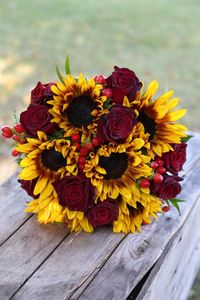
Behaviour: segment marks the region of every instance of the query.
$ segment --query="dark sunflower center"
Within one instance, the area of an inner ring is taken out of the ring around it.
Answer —
[[[85,127],[91,123],[94,118],[91,114],[92,111],[97,107],[95,103],[89,95],[81,95],[73,99],[69,106],[69,107],[66,112],[69,122],[76,127],[82,128],[80,127],[84,126]]]
[[[44,166],[54,171],[56,171],[60,168],[66,165],[66,160],[61,153],[57,151],[53,148],[51,149],[42,151],[41,158],[43,166]]]
[[[107,173],[106,174],[104,177],[106,179],[115,179],[120,178],[127,168],[128,164],[128,157],[126,153],[113,153],[109,156],[111,157],[100,156],[99,161],[99,165],[105,169]]]
[[[144,112],[140,112],[140,113],[137,119],[142,123],[145,129],[145,132],[149,133],[150,135],[149,139],[152,140],[156,132],[156,124],[154,120],[146,115]]]
[[[144,208],[142,204],[138,202],[137,203],[137,208],[131,207],[133,206],[127,205],[127,206],[132,216],[135,215],[136,215],[142,212]]]

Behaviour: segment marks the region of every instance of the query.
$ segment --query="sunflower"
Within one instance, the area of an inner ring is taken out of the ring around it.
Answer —
[[[148,155],[143,155],[141,149],[145,143],[143,139],[139,137],[134,139],[134,134],[129,136],[126,143],[115,146],[113,144],[103,145],[98,149],[96,153],[90,153],[90,159],[86,161],[84,171],[87,177],[91,179],[91,183],[96,187],[97,196],[102,201],[106,200],[107,198],[116,199],[120,196],[129,204],[135,207],[137,199],[140,197],[140,190],[138,189],[136,180],[142,176],[147,177],[152,175],[152,169],[148,165],[151,159]]]
[[[44,190],[40,195],[38,199],[35,199],[28,203],[27,202],[27,207],[24,211],[31,213],[38,213],[38,221],[45,224],[51,222],[51,223],[58,222],[66,222],[67,220],[67,214],[66,209],[62,207],[59,203],[59,201],[55,191],[52,185],[50,185],[50,184],[46,186]]]
[[[106,96],[101,96],[102,85],[95,83],[94,79],[86,80],[81,73],[77,80],[71,75],[67,75],[63,83],[58,83],[51,88],[54,94],[54,99],[47,102],[53,106],[49,111],[53,116],[52,122],[57,123],[59,127],[65,130],[65,136],[71,136],[72,133],[87,132],[94,131],[96,128],[96,122],[101,115],[108,111],[102,107],[107,98]]]
[[[137,98],[130,104],[137,108],[139,112],[138,120],[144,125],[145,132],[149,134],[150,149],[148,149],[148,153],[153,159],[155,155],[161,156],[165,152],[173,150],[171,144],[177,144],[181,143],[181,138],[188,135],[184,132],[188,130],[184,125],[173,123],[178,120],[185,115],[187,109],[173,110],[179,103],[179,99],[175,98],[171,99],[174,94],[172,90],[164,94],[159,97],[154,101],[152,99],[158,88],[158,82],[154,80],[148,85],[146,92],[142,95],[141,91],[137,94]]]
[[[151,217],[157,219],[157,213],[162,211],[161,208],[161,201],[156,197],[152,195],[141,192],[139,201],[136,202],[136,207],[129,206],[122,198],[119,202],[119,215],[118,220],[113,223],[113,231],[117,233],[121,232],[126,233],[133,233],[137,230],[141,232],[141,225],[144,224],[149,224],[153,221]]]
[[[89,233],[93,232],[93,230],[94,230],[92,226],[89,222],[87,218],[84,214],[84,212],[78,211],[72,211],[67,208],[65,208],[65,210],[67,218],[67,224],[68,228],[72,231],[76,231],[77,232],[83,230]]]
[[[39,131],[38,134],[38,139],[32,138],[27,138],[27,144],[21,144],[16,147],[17,151],[25,154],[27,156],[21,160],[20,165],[22,169],[21,173],[19,174],[19,178],[25,180],[31,180],[37,178],[37,181],[33,192],[35,196],[42,193],[45,193],[45,197],[51,194],[52,188],[51,183],[57,179],[57,178],[61,178],[65,175],[77,175],[78,171],[77,162],[78,156],[75,146],[71,146],[71,141],[64,139],[58,139],[48,140],[46,134]]]

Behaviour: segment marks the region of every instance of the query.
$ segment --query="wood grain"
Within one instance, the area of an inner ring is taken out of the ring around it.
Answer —
[[[199,194],[190,213],[182,226],[168,246],[165,249],[162,255],[148,278],[139,295],[137,300],[155,300],[159,290],[159,299],[172,299],[186,300],[195,276],[199,269],[200,263],[200,256],[199,254],[200,246],[199,216],[196,211],[200,211],[200,194]]]
[[[48,259],[26,283],[13,298],[22,300],[27,298],[32,299],[46,299],[50,300],[59,299],[69,299],[73,292],[77,290],[88,278],[92,274],[94,274],[96,269],[100,269],[108,259],[117,246],[125,236],[122,234],[115,234],[104,228],[100,228],[93,234],[81,233],[77,234],[73,233],[68,236],[64,241]]]
[[[7,180],[4,184],[0,185],[0,245],[12,235],[27,219],[32,216],[29,214],[24,212],[25,204],[30,198],[26,194],[20,187],[19,183],[17,181],[17,176],[16,174]]]
[[[30,219],[11,237],[0,247],[0,299],[9,299],[24,283],[47,258],[52,252],[60,243],[65,237],[67,233],[66,227],[62,224],[56,225],[40,225],[35,218]]]

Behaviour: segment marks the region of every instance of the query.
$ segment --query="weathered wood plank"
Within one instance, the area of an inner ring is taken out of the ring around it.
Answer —
[[[25,284],[12,299],[38,299],[43,300],[68,299],[74,291],[82,285],[88,278],[91,274],[95,274],[95,270],[101,268],[102,266],[112,253],[124,237],[126,235],[120,234],[117,235],[104,228],[100,228],[93,234],[82,233],[76,234],[70,234],[49,258]]]
[[[5,183],[0,186],[0,216],[1,214],[0,221],[0,245],[12,235],[27,219],[31,217],[31,215],[24,212],[25,203],[29,198],[26,194],[20,187],[17,181],[17,174],[8,179]]]
[[[193,168],[196,162],[198,162],[200,155],[200,134],[198,133],[194,133],[190,132],[189,135],[190,133],[193,137],[189,140],[187,150],[187,160],[185,164],[184,165],[184,169],[186,171],[182,173],[187,173],[189,170]]]
[[[173,300],[173,299],[186,300],[188,296],[191,286],[200,266],[200,254],[199,256],[200,242],[199,217],[197,211],[200,211],[200,192],[195,203],[183,225],[175,235],[173,239],[165,249],[159,260],[156,264],[142,289],[137,299],[138,300],[153,300],[157,298],[158,290],[159,292],[159,298]]]
[[[65,237],[67,233],[66,226],[62,224],[56,225],[40,225],[37,221],[35,217],[30,219],[13,235],[0,247],[0,299],[4,300],[9,299],[32,274],[48,257],[52,252],[60,243]]]
[[[154,222],[151,226],[147,226],[144,230],[142,234],[136,234],[135,236],[129,235],[125,238],[118,248],[82,294],[81,296],[75,293],[73,299],[76,299],[76,294],[81,300],[90,299],[125,299],[131,291],[144,276],[161,255],[166,245],[186,220],[191,208],[194,204],[197,196],[200,190],[199,183],[194,179],[198,178],[198,174],[200,169],[200,153],[197,153],[196,157],[192,156],[190,160],[187,164],[187,168],[191,171],[186,172],[186,179],[184,184],[182,193],[180,197],[188,201],[182,205],[182,216],[178,217],[177,212],[174,210],[160,217],[158,221]],[[191,153],[199,141],[198,138],[188,146],[188,152]],[[195,164],[195,169],[190,166]]]

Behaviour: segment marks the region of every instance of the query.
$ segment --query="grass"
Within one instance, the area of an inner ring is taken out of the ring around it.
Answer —
[[[175,94],[182,99],[182,106],[187,108],[189,112],[184,118],[183,122],[192,130],[199,131],[200,127],[199,85],[200,45],[200,37],[199,33],[200,23],[199,13],[200,5],[199,0],[156,0],[152,1],[140,0],[103,0],[99,1],[91,0],[36,0],[32,1],[22,0],[1,0],[0,19],[0,106],[0,126],[6,123],[12,125],[12,112],[24,110],[30,97],[30,91],[38,81],[47,82],[56,80],[55,66],[63,66],[66,54],[70,55],[72,70],[75,74],[82,72],[90,76],[100,73],[110,74],[114,65],[125,66],[133,69],[146,84],[153,79],[158,79],[160,83],[160,94],[169,88],[175,90]],[[0,154],[3,159],[8,156],[8,147],[0,138]]]
[[[200,109],[198,103],[199,96],[198,91],[199,69],[199,47],[200,43],[199,32],[200,21],[198,14],[200,6],[199,1],[173,0],[167,1],[161,0],[152,2],[143,0],[104,0],[98,1],[88,0],[84,1],[78,0],[59,0],[55,1],[43,0],[26,1],[22,0],[1,0],[0,20],[1,24],[0,48],[0,67],[1,71],[0,80],[0,103],[2,107],[0,114],[0,123],[11,121],[10,115],[15,108],[18,112],[25,107],[25,103],[29,97],[30,91],[37,81],[47,82],[56,79],[55,65],[63,66],[67,52],[70,55],[73,73],[82,72],[90,76],[102,72],[108,75],[113,70],[113,65],[126,66],[135,70],[138,75],[146,84],[153,79],[158,79],[160,83],[160,93],[168,88],[175,89],[176,95],[182,98],[182,106],[187,107],[189,111],[183,122],[191,129],[198,131],[200,123],[199,117]]]

